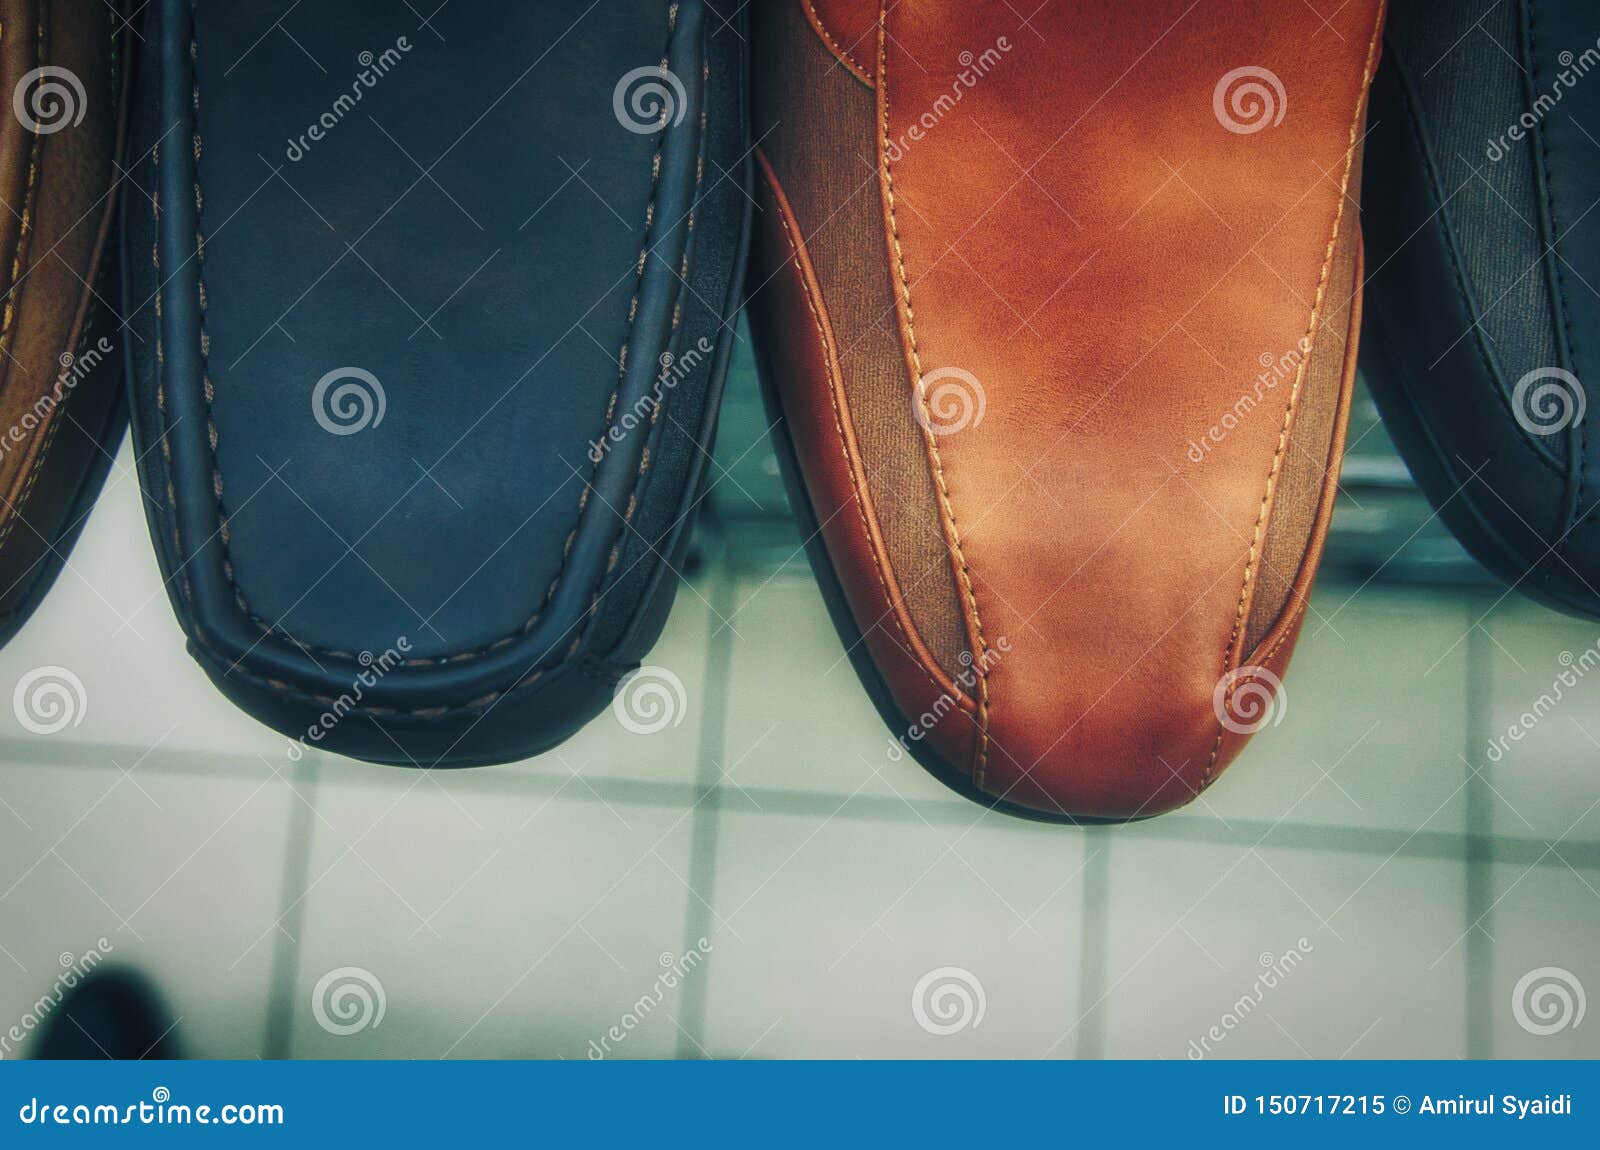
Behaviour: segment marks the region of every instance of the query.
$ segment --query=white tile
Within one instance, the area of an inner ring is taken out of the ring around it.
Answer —
[[[858,678],[826,610],[820,591],[809,575],[780,574],[768,579],[746,579],[740,585],[733,644],[724,770],[734,786],[844,795],[861,794],[904,798],[911,801],[947,799],[951,793],[908,757],[891,758],[893,738]]]
[[[184,637],[168,603],[146,526],[129,445],[125,443],[99,502],[60,577],[33,618],[0,654],[0,698],[10,699],[19,681],[38,668],[64,667],[83,687],[75,702],[70,738],[118,747],[134,756],[157,744],[166,749],[264,755],[284,766],[285,738],[238,709],[217,690],[184,648]],[[711,615],[705,585],[681,586],[664,635],[647,660],[675,676],[683,690],[669,726],[653,735],[630,734],[608,710],[557,751],[519,765],[519,769],[565,775],[575,768],[596,778],[633,778],[656,782],[688,782],[693,779],[706,697],[706,643]],[[29,758],[48,736],[29,731],[9,707],[0,707],[0,750]]]
[[[1243,846],[1204,846],[1134,833],[1116,838],[1111,846],[1107,989],[1097,1008],[1107,1056],[1123,1058],[1457,1057],[1464,1053],[1465,960],[1458,940],[1463,929],[1463,869],[1459,863]]]
[[[1538,868],[1501,863],[1493,868],[1489,889],[1493,907],[1483,924],[1492,939],[1491,1014],[1494,1058],[1600,1058],[1600,985],[1600,869],[1569,869],[1559,854],[1546,857]]]
[[[293,1009],[292,1052],[295,1057],[588,1057],[589,1045],[632,1012],[643,1018],[614,1049],[622,1057],[662,1057],[675,1050],[679,990],[666,988],[640,1015],[639,1000],[656,994],[662,956],[682,953],[688,867],[686,835],[671,833],[683,814],[663,808],[574,800],[580,782],[561,793],[512,794],[480,772],[390,772],[373,780],[320,782]],[[327,990],[324,1027],[313,1006],[319,981],[344,968],[355,968],[372,1002],[382,987],[383,1018],[351,1034],[335,1033],[363,1016],[341,1021],[336,992]]]
[[[1467,707],[1468,644],[1463,639],[1472,619],[1455,597],[1368,589],[1337,588],[1316,593],[1287,676],[1281,723],[1261,730],[1223,777],[1186,813],[1211,814],[1229,822],[1242,819],[1352,827],[1460,832],[1464,824],[1465,742],[1462,727]]]
[[[260,1056],[264,1039],[292,795],[288,783],[252,759],[217,761],[201,769],[165,770],[159,762],[124,763],[128,773],[99,760],[100,749],[81,747],[84,765],[0,765],[0,824],[0,964],[0,1034],[51,988],[63,968],[61,956],[80,956],[108,941],[110,962],[135,967],[153,981],[180,1019],[180,1043],[190,1056],[238,1058]]]
[[[570,740],[554,750],[518,765],[513,769],[552,773],[559,777],[576,770],[588,779],[628,779],[654,784],[692,785],[697,775],[705,720],[711,705],[708,677],[708,651],[712,632],[729,610],[725,593],[716,579],[699,579],[680,586],[663,635],[645,659],[638,681],[625,680],[610,706]]]
[[[1518,604],[1500,609],[1485,622],[1491,686],[1490,710],[1479,724],[1483,740],[1471,756],[1492,787],[1494,830],[1501,835],[1600,843],[1600,625],[1571,619],[1535,606]]]
[[[28,731],[15,715],[14,694],[18,682],[35,669],[57,667],[69,671],[83,686],[75,701],[71,739],[132,749],[135,754],[156,745],[166,748],[280,756],[286,740],[232,706],[214,687],[184,649],[184,637],[169,604],[146,525],[130,444],[125,441],[100,498],[68,562],[33,617],[0,654],[0,739],[34,742],[50,737]],[[51,711],[38,717],[56,719]]]
[[[1074,1016],[1082,975],[1079,950],[1085,855],[1082,832],[1022,823],[974,811],[976,822],[961,819],[930,826],[912,817],[892,822],[830,814],[829,798],[813,816],[728,810],[721,814],[705,1046],[718,1057],[1032,1057],[1071,1054],[1058,1043]]]

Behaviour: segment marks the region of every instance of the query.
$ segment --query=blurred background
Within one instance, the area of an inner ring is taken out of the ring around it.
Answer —
[[[24,1055],[68,975],[116,965],[138,968],[161,987],[186,1054],[221,1058],[366,1057],[1600,1057],[1600,1019],[1584,1024],[1585,988],[1600,990],[1600,669],[1582,674],[1600,628],[1533,606],[1484,577],[1430,514],[1364,398],[1357,405],[1335,531],[1280,714],[1214,788],[1184,811],[1132,826],[1078,829],[1021,822],[966,802],[888,752],[889,735],[858,684],[819,598],[784,500],[746,342],[741,341],[722,420],[713,490],[667,634],[650,660],[683,686],[662,729],[640,734],[608,712],[558,751],[511,767],[424,773],[369,766],[311,751],[294,761],[282,739],[226,704],[184,652],[150,550],[127,445],[71,563],[39,613],[0,655],[0,687],[9,692],[36,668],[66,667],[85,685],[81,704],[60,731],[34,733],[0,707],[0,1028],[6,1057]]]

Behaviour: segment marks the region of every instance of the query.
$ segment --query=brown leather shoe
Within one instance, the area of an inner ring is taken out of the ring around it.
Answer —
[[[118,296],[112,228],[122,132],[126,24],[107,0],[0,0],[0,204],[0,276],[4,276],[0,350],[0,643],[10,638],[33,610],[58,572],[98,492],[125,422],[119,322],[107,302]]]
[[[1383,0],[1195,5],[1184,0],[1048,4],[1031,16],[1002,0],[918,4],[777,0],[756,11],[754,89],[760,208],[750,304],[771,401],[789,443],[792,496],[814,539],[812,557],[847,645],[892,728],[889,756],[911,753],[952,785],[1008,808],[1056,817],[1125,819],[1156,814],[1190,801],[1219,774],[1255,729],[1284,715],[1278,684],[1302,620],[1333,503],[1353,375],[1362,267],[1357,198],[1366,95],[1378,54]]]

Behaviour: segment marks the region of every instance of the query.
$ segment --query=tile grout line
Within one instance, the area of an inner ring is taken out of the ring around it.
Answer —
[[[1600,840],[1577,839],[1563,844],[1564,859],[1549,856],[1549,840],[1516,835],[1364,829],[1341,823],[1272,823],[1250,819],[1232,819],[1232,833],[1217,832],[1214,819],[1178,812],[1143,824],[1140,834],[1156,841],[1205,845],[1254,845],[1262,833],[1272,831],[1270,847],[1293,850],[1328,851],[1343,855],[1395,855],[1401,858],[1458,861],[1469,855],[1489,862],[1600,871]],[[965,826],[970,823],[971,804],[964,800],[941,797],[910,800],[917,813],[908,812],[905,800],[831,791],[789,791],[768,787],[706,787],[699,783],[657,783],[626,777],[591,778],[593,793],[569,793],[562,798],[575,804],[614,804],[679,812],[703,790],[713,791],[720,803],[759,814],[797,816],[824,814],[844,819]],[[146,770],[167,776],[216,777],[216,755],[178,752],[175,761],[152,763]],[[563,787],[562,778],[553,774],[543,777],[529,773],[516,785],[485,785],[482,793],[513,799],[548,793]],[[25,766],[80,765],[67,751],[88,748],[102,753],[110,744],[65,744],[63,754],[29,760]],[[1047,836],[1060,830],[1018,820],[1013,828],[1017,833]],[[366,766],[358,763],[363,773],[350,784],[366,787]],[[181,760],[186,756],[208,766],[190,766]],[[0,740],[0,762],[6,759]]]
[[[1465,990],[1466,1053],[1469,1058],[1492,1057],[1492,1003],[1493,993],[1492,940],[1487,930],[1487,921],[1492,912],[1491,887],[1494,861],[1492,856],[1469,848],[1465,853],[1464,911],[1466,919]],[[1488,636],[1481,623],[1469,630],[1467,644],[1467,673],[1464,732],[1467,744],[1463,751],[1466,759],[1465,818],[1468,842],[1493,841],[1493,807],[1488,793],[1490,764],[1484,763],[1480,772],[1473,769],[1477,751],[1488,744],[1493,671]]]
[[[701,938],[710,938],[714,930],[713,911],[722,789],[719,783],[726,745],[729,696],[731,692],[732,627],[719,621],[731,618],[736,607],[738,581],[731,573],[719,573],[712,588],[712,608],[707,645],[706,698],[702,712],[699,760],[692,798],[691,837],[684,936],[680,954],[697,949]],[[704,1057],[708,984],[716,958],[709,954],[701,963],[698,975],[684,983],[677,1059]]]
[[[309,884],[310,860],[314,832],[313,821],[321,752],[312,752],[299,764],[294,773],[297,777],[287,785],[299,787],[301,802],[291,796],[287,843],[282,873],[280,909],[271,962],[270,991],[262,1057],[273,1060],[287,1059],[290,1055],[298,974],[304,923],[305,892]]]
[[[1109,964],[1110,854],[1113,838],[1106,827],[1087,827],[1084,832],[1084,849],[1090,853],[1084,863],[1083,892],[1080,920],[1082,924],[1080,954],[1080,1012],[1088,1009],[1087,1004],[1097,1004],[1085,1014],[1077,1036],[1077,1058],[1083,1060],[1104,1058],[1105,1016],[1108,1005],[1103,996],[1110,994],[1106,979]]]

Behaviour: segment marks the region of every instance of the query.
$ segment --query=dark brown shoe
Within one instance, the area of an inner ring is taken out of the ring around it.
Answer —
[[[0,643],[14,635],[48,589],[93,505],[125,423],[119,322],[107,302],[118,294],[113,244],[108,242],[115,212],[123,125],[126,22],[106,0],[0,0],[0,160],[0,276],[4,277],[0,318]]]

